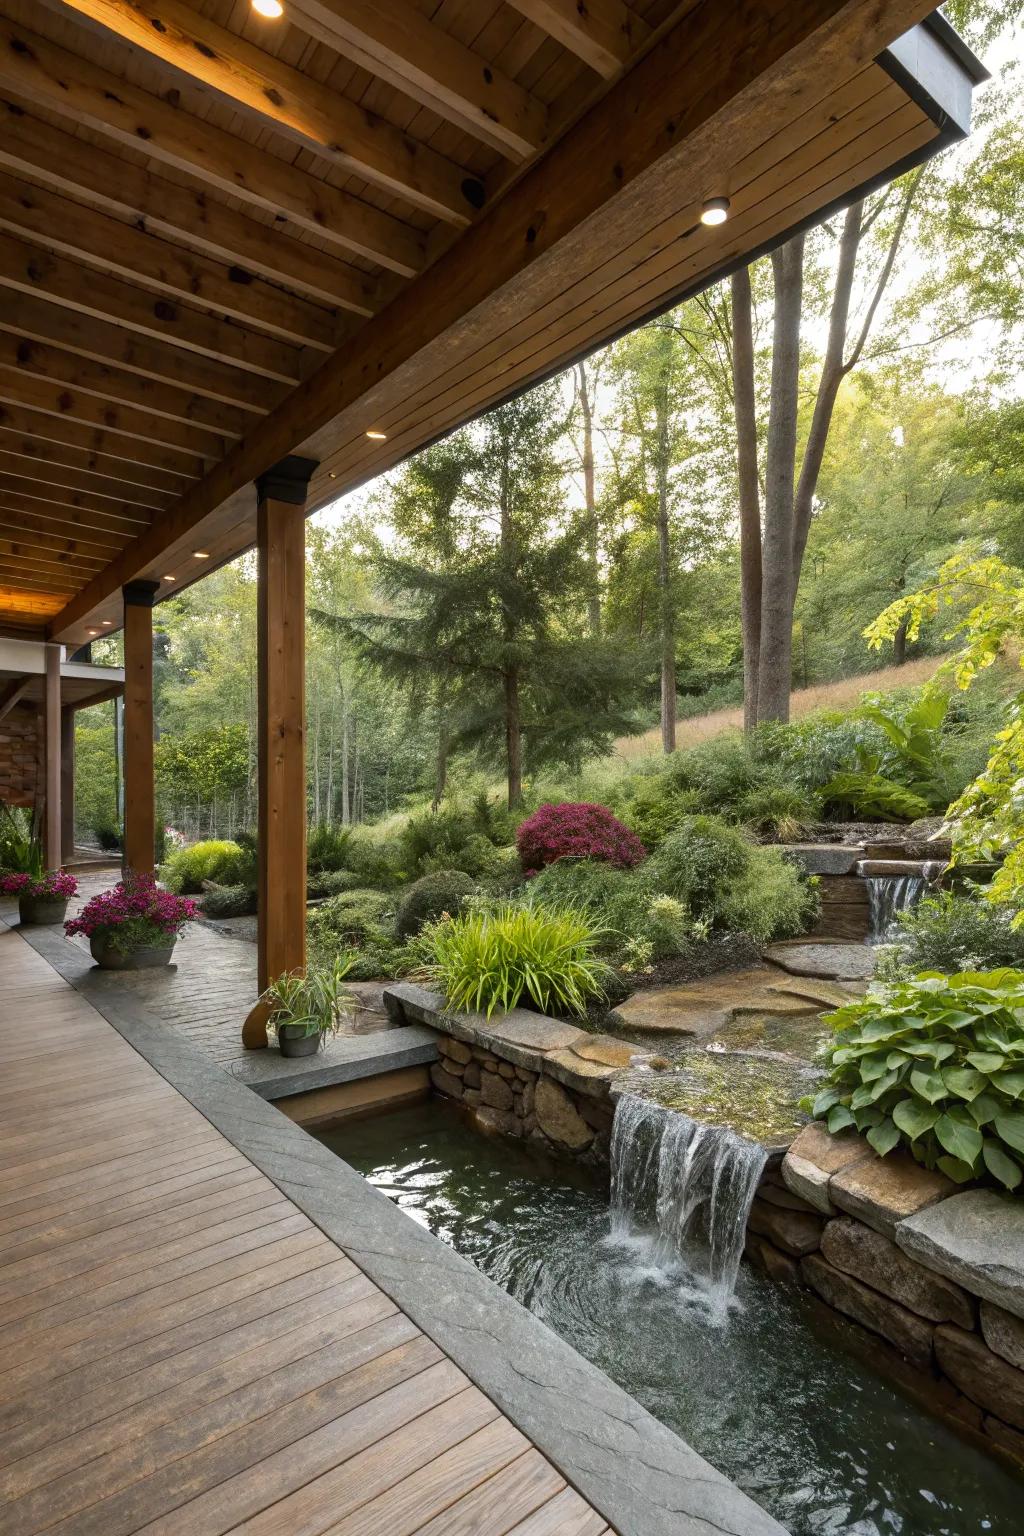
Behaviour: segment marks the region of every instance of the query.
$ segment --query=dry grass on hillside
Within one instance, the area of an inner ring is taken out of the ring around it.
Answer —
[[[939,657],[923,657],[910,660],[902,666],[890,666],[847,679],[811,687],[792,693],[791,716],[799,717],[820,709],[847,709],[857,704],[862,694],[866,692],[917,686],[930,680],[939,664]],[[742,728],[743,708],[738,706],[679,721],[677,729],[677,743],[680,748],[690,747],[730,729]],[[629,761],[661,753],[660,729],[655,727],[640,736],[620,738],[615,744],[614,756]]]

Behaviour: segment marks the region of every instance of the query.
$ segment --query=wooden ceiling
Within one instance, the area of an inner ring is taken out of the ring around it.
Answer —
[[[965,130],[933,78],[958,52],[946,34],[885,52],[928,12],[927,0],[518,0],[284,0],[284,18],[266,21],[240,0],[0,0],[0,631],[78,642],[120,618],[120,585],[147,576],[171,593],[254,542],[254,476],[291,451],[319,459],[311,503],[320,507],[500,399],[559,368]],[[711,230],[698,221],[704,199],[729,196],[729,223]]]

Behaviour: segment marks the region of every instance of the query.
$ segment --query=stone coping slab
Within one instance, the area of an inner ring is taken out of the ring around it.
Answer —
[[[766,952],[767,958],[784,970],[798,976],[837,980],[868,980],[873,976],[875,956],[870,946],[853,942],[837,942],[804,940],[784,942],[770,946]]]
[[[782,1526],[612,1381],[470,1263],[413,1220],[348,1165],[191,1045],[178,1031],[153,1021],[129,994],[111,987],[89,997],[95,1009],[180,1093],[364,1271],[475,1382],[622,1536],[787,1536]],[[62,934],[26,929],[22,937],[79,991],[81,976]]]
[[[270,1100],[423,1064],[429,1065],[439,1060],[435,1034],[424,1026],[407,1025],[360,1036],[341,1036],[330,1041],[314,1057],[286,1058],[275,1047],[247,1053],[225,1064],[226,1070],[237,1080],[264,1098]]]
[[[916,1260],[1020,1318],[1024,1318],[1024,1200],[989,1190],[975,1189],[956,1194],[898,1223],[894,1239],[902,1250]]]

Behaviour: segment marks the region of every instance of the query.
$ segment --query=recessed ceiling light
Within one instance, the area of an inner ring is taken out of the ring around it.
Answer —
[[[336,472],[330,470],[329,474],[329,478],[333,480],[337,478]]]
[[[252,9],[261,16],[270,19],[277,19],[283,15],[284,7],[280,0],[251,0]]]
[[[729,198],[717,197],[706,201],[701,212],[700,220],[704,225],[711,226],[719,225],[725,222],[728,216],[730,208]]]
[[[92,628],[87,631],[90,636],[95,636],[98,634],[98,630]]]
[[[387,434],[380,430],[372,429],[368,429],[365,434],[369,439],[382,441],[387,439]]]
[[[113,621],[109,619],[102,621],[103,626],[108,626],[112,625]]]
[[[204,550],[194,550],[192,553],[194,558],[202,560],[209,558],[209,552]]]
[[[168,582],[172,582],[176,579],[175,575],[171,574],[172,575],[165,575],[162,579]]]

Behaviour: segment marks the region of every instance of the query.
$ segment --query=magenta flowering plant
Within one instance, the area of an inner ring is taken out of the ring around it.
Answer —
[[[112,889],[92,897],[77,917],[65,922],[65,932],[70,937],[81,935],[91,940],[96,937],[123,953],[131,953],[141,948],[165,947],[173,943],[187,924],[198,916],[197,902],[161,889],[152,875],[130,873]]]
[[[0,891],[7,895],[16,895],[34,899],[67,900],[78,892],[78,882],[75,876],[64,870],[49,870],[40,878],[36,879],[31,874],[23,872],[9,873],[0,878]]]
[[[633,867],[646,856],[646,850],[635,834],[616,818],[608,808],[597,803],[544,804],[520,825],[517,832],[517,844],[522,867],[527,874],[534,873],[562,858],[599,859],[620,868]]]

